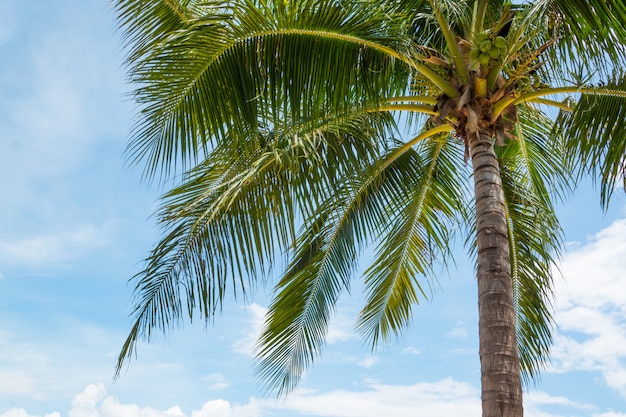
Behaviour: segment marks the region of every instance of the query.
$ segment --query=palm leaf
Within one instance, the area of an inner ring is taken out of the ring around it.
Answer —
[[[582,94],[572,113],[563,113],[558,121],[558,128],[563,130],[563,135],[568,138],[568,146],[572,160],[579,161],[579,165],[589,172],[596,174],[601,184],[601,202],[605,208],[608,204],[611,196],[620,178],[625,178],[626,134],[626,73],[621,72],[616,74],[601,86],[590,90],[587,94]],[[613,91],[622,93],[614,95]]]
[[[349,178],[343,182],[342,188],[333,190],[311,219],[306,222],[307,227],[301,234],[290,266],[276,287],[276,293],[267,315],[263,332],[258,342],[257,355],[258,360],[257,373],[260,379],[268,390],[278,389],[279,395],[286,394],[294,388],[303,372],[320,353],[323,346],[330,316],[342,289],[349,288],[349,280],[358,258],[359,253],[373,227],[373,222],[382,215],[378,206],[365,204],[361,199],[375,197],[363,191],[374,191],[379,183],[368,176],[364,176],[368,181],[364,184]]]
[[[295,240],[295,223],[327,198],[339,178],[356,170],[375,158],[379,150],[371,141],[388,129],[391,119],[362,110],[349,117],[342,115],[331,120],[303,123],[299,129],[291,125],[289,131],[266,132],[260,142],[264,145],[234,161],[229,151],[217,146],[205,161],[187,174],[183,183],[166,194],[157,220],[170,229],[146,261],[146,268],[135,277],[135,325],[119,357],[118,368],[134,351],[136,343],[141,338],[149,340],[153,329],[165,330],[178,322],[182,313],[182,303],[186,301],[189,318],[193,318],[196,308],[205,320],[210,320],[216,309],[220,308],[230,280],[232,292],[239,288],[244,294],[252,284],[250,280],[265,276],[283,250],[293,245]]]
[[[400,173],[393,168],[394,164],[412,148],[408,144],[396,149],[391,149],[386,157],[360,171],[346,172],[347,176],[340,186],[326,196],[326,200],[305,224],[306,228],[300,235],[293,261],[276,288],[276,293],[267,315],[264,329],[258,343],[257,354],[258,360],[257,375],[268,390],[276,389],[280,395],[286,394],[295,387],[302,373],[321,352],[331,313],[342,289],[349,288],[349,280],[357,264],[358,256],[371,235],[381,228],[389,227],[388,206],[390,199],[399,199],[406,189],[398,186],[402,179]]]
[[[210,140],[229,137],[235,150],[251,144],[261,118],[272,121],[287,117],[294,123],[329,108],[344,110],[353,106],[354,100],[375,100],[382,92],[405,91],[408,66],[403,76],[392,64],[394,57],[402,57],[394,49],[408,47],[402,35],[402,26],[375,9],[368,13],[367,19],[356,18],[350,7],[339,6],[335,1],[296,2],[297,10],[275,15],[265,11],[266,4],[247,2],[232,4],[225,14],[207,14],[192,20],[186,30],[171,33],[164,41],[157,44],[131,68],[131,79],[140,86],[134,96],[141,107],[141,119],[133,133],[128,152],[131,161],[147,160],[147,176],[154,175],[158,166],[162,165],[166,175],[180,163],[184,169],[208,151]],[[272,108],[271,114],[260,110]]]
[[[420,277],[424,277],[429,286],[435,275],[432,267],[435,262],[444,262],[450,250],[450,225],[459,208],[463,183],[458,176],[457,166],[462,151],[461,146],[446,143],[446,138],[439,135],[419,147],[417,152],[407,152],[385,171],[386,182],[400,193],[388,193],[396,199],[387,202],[387,218],[379,235],[383,238],[378,247],[376,256],[365,274],[365,286],[368,293],[366,304],[360,314],[357,328],[365,340],[374,347],[382,340],[388,340],[392,334],[399,335],[410,321],[412,306],[419,303],[419,298],[428,296]]]
[[[579,73],[581,68],[585,68],[583,73],[592,74],[598,71],[605,75],[613,71],[613,62],[623,62],[626,58],[626,3],[620,0],[609,0],[598,2],[591,2],[583,0],[545,0],[541,3],[546,4],[546,14],[543,23],[548,30],[545,35],[559,40],[550,61],[554,64],[550,69],[565,78],[569,73]]]

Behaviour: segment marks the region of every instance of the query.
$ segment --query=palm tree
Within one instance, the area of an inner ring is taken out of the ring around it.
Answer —
[[[277,269],[282,271],[257,349],[257,374],[265,387],[282,395],[294,389],[303,371],[321,353],[333,308],[342,291],[348,289],[357,264],[370,264],[363,276],[367,297],[355,328],[374,347],[406,329],[414,306],[427,296],[436,278],[435,266],[450,259],[449,242],[454,233],[462,233],[477,267],[483,416],[522,416],[522,378],[532,379],[548,359],[552,328],[551,299],[552,272],[563,238],[552,202],[569,194],[583,174],[598,174],[605,205],[624,170],[626,103],[626,3],[620,1],[545,0],[514,3],[497,0],[230,0],[115,0],[115,6],[128,44],[128,66],[140,115],[128,150],[129,161],[146,163],[146,176],[176,183],[163,197],[157,217],[165,232],[135,279],[135,322],[119,357],[117,371],[136,349],[137,341],[174,326],[186,315],[211,320],[228,292],[243,293]],[[367,246],[375,247],[374,259],[360,258]]]

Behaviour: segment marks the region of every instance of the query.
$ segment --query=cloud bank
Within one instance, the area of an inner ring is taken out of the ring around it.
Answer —
[[[559,327],[552,353],[553,366],[549,371],[562,373],[572,371],[593,371],[601,373],[607,385],[626,398],[626,315],[626,218],[615,222],[594,236],[584,245],[570,250],[564,259],[561,268],[564,279],[556,281],[556,311],[555,320]]]

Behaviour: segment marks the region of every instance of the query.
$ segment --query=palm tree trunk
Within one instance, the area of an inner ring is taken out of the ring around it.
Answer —
[[[498,162],[495,154],[490,135],[483,132],[469,140],[475,186],[478,265],[477,280],[478,288],[479,324],[479,347],[481,366],[482,398],[483,417],[523,417],[523,412],[519,359],[516,335],[516,322],[514,306],[509,247],[504,200]]]

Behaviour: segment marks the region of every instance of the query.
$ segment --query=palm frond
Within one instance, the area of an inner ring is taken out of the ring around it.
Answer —
[[[201,159],[216,142],[228,136],[234,149],[249,146],[259,128],[259,119],[274,121],[288,117],[297,124],[303,117],[311,117],[330,108],[340,111],[353,106],[354,101],[373,101],[382,93],[405,91],[410,67],[393,58],[405,56],[394,51],[408,49],[410,45],[403,33],[403,25],[376,9],[366,10],[366,16],[354,13],[353,6],[340,5],[333,1],[293,2],[296,10],[272,14],[262,8],[269,5],[249,2],[234,3],[213,13],[209,11],[191,21],[186,29],[172,32],[132,64],[130,71],[131,79],[139,86],[135,92],[135,100],[140,106],[141,117],[133,132],[127,155],[131,162],[146,161],[146,175],[153,176],[161,165],[165,176],[180,163],[183,169]],[[404,74],[397,69],[405,66]]]
[[[186,174],[183,182],[165,195],[158,216],[159,222],[168,228],[168,232],[146,261],[146,268],[135,277],[135,324],[118,361],[118,369],[132,354],[139,339],[149,339],[153,329],[166,331],[180,320],[185,302],[190,320],[197,310],[205,320],[210,320],[216,309],[220,308],[228,287],[234,292],[246,292],[259,278],[263,278],[274,264],[274,260],[295,244],[295,223],[307,216],[328,198],[340,178],[371,163],[380,151],[381,135],[393,126],[393,120],[387,115],[374,115],[360,107],[348,114],[322,118],[315,123],[306,120],[302,125],[260,134],[259,147],[234,159],[228,146],[215,148],[204,162]]]
[[[576,103],[573,113],[563,113],[558,121],[558,127],[568,139],[568,144],[571,161],[578,161],[578,166],[600,178],[601,190],[601,202],[603,206],[607,206],[619,180],[625,178],[626,170],[625,160],[626,154],[626,73],[617,73],[606,82],[598,87],[590,89],[581,95],[580,100]]]
[[[149,341],[154,330],[167,331],[177,324],[185,311],[183,304],[191,320],[197,307],[205,320],[209,320],[226,295],[228,281],[232,280],[231,290],[236,294],[238,288],[245,293],[247,287],[246,276],[264,273],[275,254],[275,245],[289,240],[293,226],[288,219],[293,218],[289,196],[276,175],[276,160],[265,154],[261,164],[248,165],[246,160],[236,164],[212,163],[205,172],[168,193],[164,205],[159,214],[159,219],[169,230],[147,259],[145,269],[134,277],[135,285],[134,312],[135,323],[118,359],[117,373],[135,351],[138,340],[143,339]]]
[[[458,213],[463,183],[459,177],[457,166],[462,154],[461,146],[446,142],[446,136],[437,135],[418,147],[417,151],[405,152],[385,173],[385,183],[401,192],[388,194],[396,199],[387,202],[387,217],[384,228],[378,232],[383,238],[378,247],[376,256],[365,274],[365,286],[368,294],[366,304],[360,314],[357,329],[373,349],[379,342],[388,340],[392,334],[398,336],[410,321],[412,307],[419,302],[419,297],[428,298],[424,283],[431,287],[431,281],[436,278],[433,269],[434,264],[445,261],[450,249],[452,219]]]
[[[278,396],[292,391],[303,372],[321,352],[328,327],[328,323],[335,304],[342,290],[349,288],[349,280],[358,258],[359,249],[367,235],[368,222],[359,217],[359,204],[348,188],[334,192],[320,208],[313,219],[306,222],[307,226],[300,236],[292,263],[276,287],[276,293],[268,311],[263,332],[258,342],[257,353],[258,364],[255,371],[267,390],[278,390]]]
[[[391,199],[399,199],[403,192],[398,182],[401,178],[400,172],[392,170],[395,161],[411,150],[411,146],[405,144],[397,149],[391,149],[386,158],[371,161],[364,169],[345,173],[346,177],[329,192],[326,199],[305,223],[305,227],[298,242],[293,261],[276,288],[276,293],[267,315],[263,332],[258,342],[257,353],[258,362],[256,370],[260,380],[268,390],[277,390],[280,395],[286,394],[294,388],[303,372],[319,354],[323,346],[330,316],[341,290],[349,288],[349,280],[357,264],[358,256],[365,245],[378,229],[388,227],[389,215],[387,206]]]
[[[544,22],[547,36],[554,39],[558,39],[557,46],[551,56],[549,71],[560,74],[562,78],[566,78],[568,73],[579,73],[583,67],[582,75],[597,73],[604,76],[613,71],[614,62],[623,62],[626,58],[626,4],[621,0],[609,0],[598,2],[593,2],[582,0],[543,0],[547,7]]]

